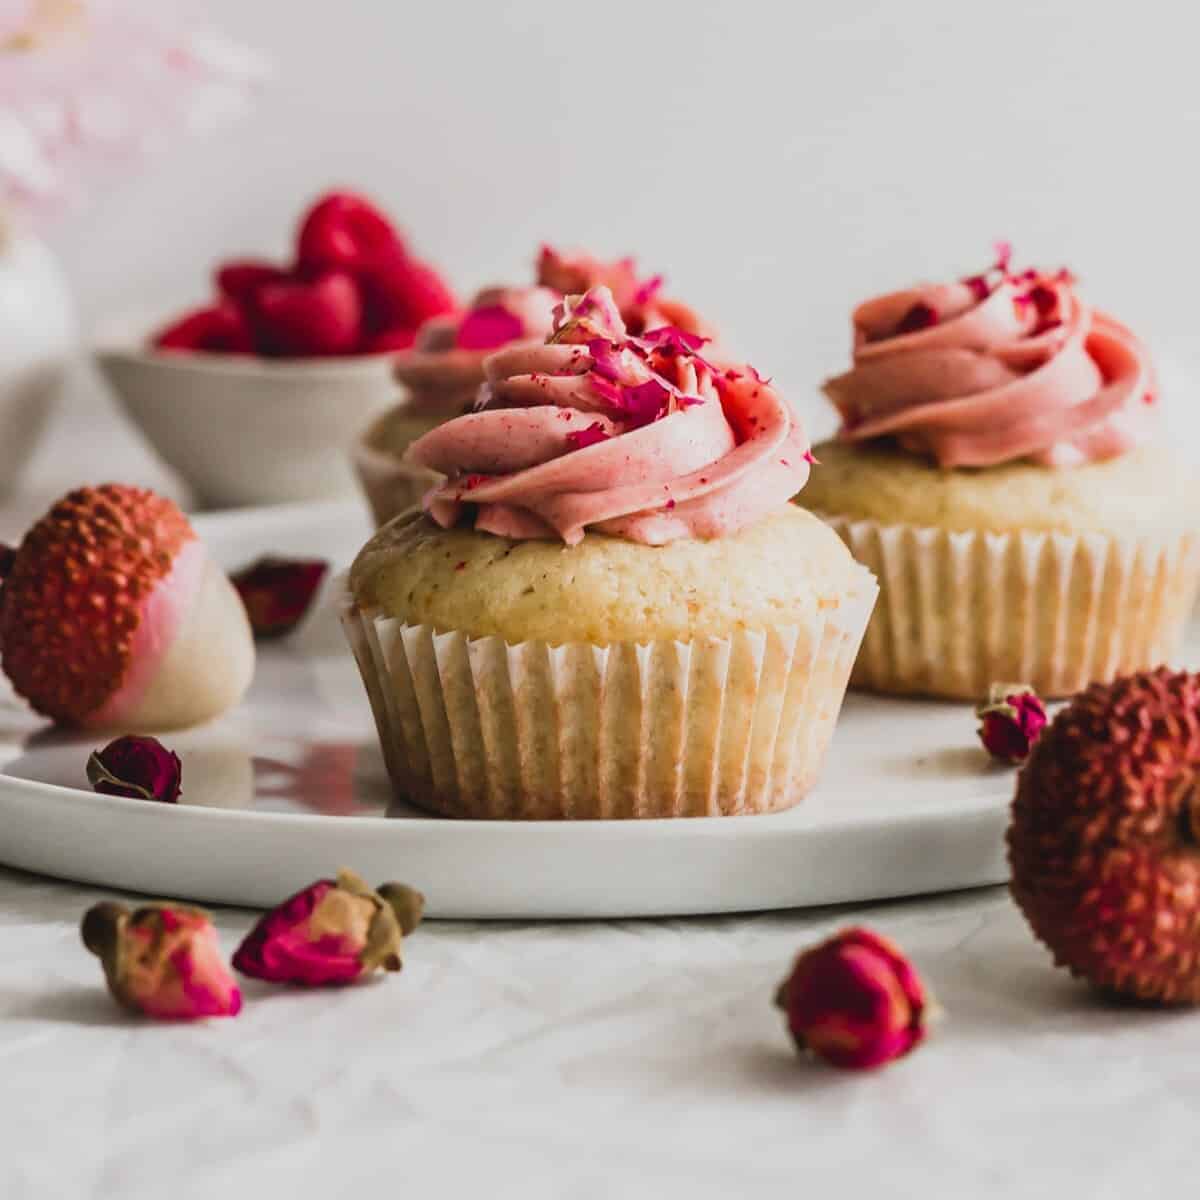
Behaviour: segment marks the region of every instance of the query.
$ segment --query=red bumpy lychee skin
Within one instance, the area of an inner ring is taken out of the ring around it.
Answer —
[[[1013,894],[1037,937],[1051,949],[1057,963],[1101,988],[1144,1000],[1172,1004],[1200,1003],[1200,676],[1161,668],[1090,688],[1074,700],[1042,735],[1020,777],[1008,835]]]
[[[64,497],[27,533],[0,588],[0,657],[14,688],[38,711],[63,724],[78,725],[100,709],[126,675],[144,600],[152,589],[167,575],[177,554],[195,535],[186,518],[172,502],[149,491],[121,485],[81,488]]]

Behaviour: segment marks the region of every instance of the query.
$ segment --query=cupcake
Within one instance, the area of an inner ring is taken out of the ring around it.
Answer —
[[[357,557],[346,582],[343,620],[367,689],[397,797],[450,816],[501,819],[651,817],[762,813],[796,804],[817,776],[876,593],[875,583],[825,524],[788,502],[809,476],[808,443],[791,407],[749,367],[718,367],[701,354],[704,339],[670,326],[631,336],[608,287],[565,300],[546,343],[509,345],[487,359],[483,408],[437,427],[409,447],[408,462],[446,477],[424,504],[379,531]]]
[[[463,312],[434,316],[419,329],[412,349],[397,355],[394,374],[407,391],[406,401],[382,415],[369,427],[353,451],[354,465],[378,525],[416,503],[442,476],[403,460],[408,446],[436,426],[473,408],[485,378],[484,361],[502,346],[520,342],[542,343],[551,332],[554,308],[566,294],[582,294],[593,286],[606,286],[612,294],[629,332],[638,335],[657,327],[673,326],[695,334],[707,332],[697,315],[683,303],[662,296],[662,275],[642,280],[631,257],[608,263],[581,251],[564,253],[543,245],[538,258],[535,284],[527,287],[491,287],[478,293]]]
[[[1159,396],[1145,347],[1127,328],[1084,303],[1069,272],[1013,271],[1003,245],[990,270],[953,283],[924,285],[869,300],[855,310],[853,368],[823,385],[842,418],[839,437],[814,449],[822,467],[799,501],[826,518],[880,582],[882,596],[853,676],[854,685],[883,692],[977,698],[997,679],[1021,679],[1049,697],[1070,695],[1086,685],[1160,663],[1174,653],[1196,594],[1200,558],[1194,518],[1198,487],[1193,472],[1154,439]]]

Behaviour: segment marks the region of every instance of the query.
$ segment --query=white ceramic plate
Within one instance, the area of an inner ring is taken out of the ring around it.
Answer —
[[[426,892],[431,915],[443,917],[612,917],[754,910],[870,899],[996,883],[1006,878],[1002,838],[1013,773],[988,766],[976,743],[970,707],[850,696],[819,788],[797,809],[776,816],[636,822],[549,823],[456,822],[389,805],[389,790],[364,695],[331,608],[322,603],[292,639],[263,647],[254,687],[242,708],[209,726],[166,738],[184,761],[184,795],[177,807],[96,795],[87,789],[83,766],[97,739],[63,735],[38,724],[11,697],[0,702],[0,859],[11,866],[121,889],[220,903],[267,905],[345,863],[374,881],[401,878]],[[359,506],[321,503],[198,517],[195,524],[224,563],[233,568],[267,551],[323,556],[345,566],[368,532]]]

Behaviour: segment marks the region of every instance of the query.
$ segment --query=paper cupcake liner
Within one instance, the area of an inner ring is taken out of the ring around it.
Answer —
[[[1047,697],[1069,696],[1090,684],[1170,660],[1177,648],[1200,582],[1200,539],[1190,534],[1162,537],[1120,538],[1095,534],[953,532],[927,527],[825,516],[856,558],[873,571],[880,584],[880,598],[851,679],[851,686],[875,691],[971,699],[983,697],[993,681],[1025,682]]]
[[[380,424],[395,416],[393,412],[385,415],[353,443],[350,454],[352,464],[377,526],[382,526],[405,510],[418,504],[426,493],[445,478],[440,473],[411,465],[403,461],[402,456],[408,445],[419,436],[441,422],[431,418],[427,422],[413,421],[412,437],[386,449],[375,444],[374,439]]]
[[[368,693],[396,797],[451,817],[502,819],[588,819],[705,816],[771,812],[800,802],[818,775],[878,588],[864,571],[862,589],[804,625],[738,632],[728,637],[612,644],[524,642],[511,645],[496,637],[473,638],[360,611],[345,592],[342,620]]]

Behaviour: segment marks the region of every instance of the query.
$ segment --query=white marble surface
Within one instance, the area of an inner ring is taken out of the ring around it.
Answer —
[[[359,1188],[408,1195],[584,1200],[832,1195],[960,1200],[983,1197],[1132,1197],[1186,1192],[1193,1185],[1200,1086],[1200,1015],[1114,1009],[1054,970],[1001,889],[882,905],[731,918],[581,924],[431,923],[411,938],[403,974],[343,992],[308,994],[251,987],[240,1018],[198,1026],[157,1026],[128,1019],[107,999],[98,964],[79,945],[77,919],[101,892],[0,870],[0,1197],[6,1200],[344,1196]],[[904,946],[938,996],[947,1016],[925,1047],[879,1074],[851,1077],[796,1060],[770,1000],[796,949],[851,921],[868,923]],[[69,477],[164,478],[100,412],[76,409],[41,457],[25,506]],[[229,952],[254,914],[224,909],[215,918]],[[0,514],[0,534],[18,520],[11,509]]]

